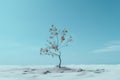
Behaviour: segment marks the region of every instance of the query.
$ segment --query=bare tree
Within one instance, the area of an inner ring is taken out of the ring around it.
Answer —
[[[62,63],[61,54],[61,49],[67,46],[68,46],[68,45],[72,40],[72,36],[68,36],[68,34],[67,36],[68,30],[65,29],[61,30],[56,28],[58,27],[56,27],[53,25],[52,25],[49,30],[50,36],[49,35],[49,40],[47,40],[47,44],[46,48],[41,48],[40,50],[40,54],[43,54],[44,52],[44,54],[52,56],[52,57],[57,56],[59,59],[59,63],[58,67],[61,68],[61,61]]]

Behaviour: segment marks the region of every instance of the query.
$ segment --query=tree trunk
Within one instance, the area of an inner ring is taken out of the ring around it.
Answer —
[[[59,63],[58,67],[61,68],[61,63],[62,59],[61,61],[61,55],[57,56],[59,57]]]

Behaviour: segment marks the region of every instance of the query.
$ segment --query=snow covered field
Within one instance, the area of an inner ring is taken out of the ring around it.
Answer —
[[[65,65],[65,67],[61,69],[57,68],[54,66],[41,66],[43,65],[39,66],[12,66],[8,65],[10,66],[0,66],[0,80],[120,80],[120,65]]]

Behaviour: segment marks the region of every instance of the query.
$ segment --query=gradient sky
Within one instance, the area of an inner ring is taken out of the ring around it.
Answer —
[[[47,40],[49,35],[48,31],[50,26],[53,24],[57,26],[58,28],[62,29],[67,28],[69,32],[73,37],[73,42],[67,47],[62,50],[62,64],[120,64],[120,0],[0,0],[0,65],[36,65],[57,64],[58,62],[58,58],[54,57],[54,58],[44,55],[43,56],[39,54],[39,50],[40,48],[45,46]]]

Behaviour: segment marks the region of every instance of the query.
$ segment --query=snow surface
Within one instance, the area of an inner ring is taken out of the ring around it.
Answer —
[[[120,65],[63,65],[66,67],[62,69],[60,69],[54,66],[46,66],[48,65],[44,66],[43,65],[37,66],[17,66],[3,65],[5,66],[0,66],[0,80],[120,80]]]

